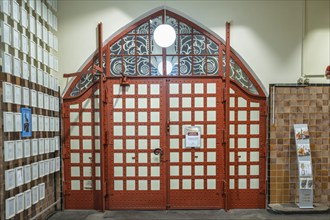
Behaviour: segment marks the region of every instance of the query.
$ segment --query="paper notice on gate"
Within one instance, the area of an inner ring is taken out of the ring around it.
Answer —
[[[198,126],[190,126],[185,128],[185,147],[188,148],[199,148],[201,145],[201,136],[200,127]]]

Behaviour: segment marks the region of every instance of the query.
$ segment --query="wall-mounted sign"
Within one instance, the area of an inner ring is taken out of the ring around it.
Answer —
[[[309,133],[308,129],[307,124],[295,124],[294,129],[296,145],[297,158],[299,177],[299,204],[298,204],[300,208],[313,208],[313,184],[312,167],[311,152],[309,140]]]
[[[197,148],[201,147],[201,136],[200,127],[196,126],[190,126],[185,128],[185,147],[188,148]]]

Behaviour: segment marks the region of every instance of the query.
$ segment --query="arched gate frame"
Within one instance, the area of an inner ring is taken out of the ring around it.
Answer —
[[[65,209],[146,209],[202,209],[265,208],[266,179],[265,175],[266,163],[266,95],[252,74],[237,55],[230,49],[229,24],[227,24],[227,36],[226,43],[190,21],[169,10],[160,10],[136,22],[105,44],[99,54],[91,59],[81,72],[76,73],[64,96],[63,109],[64,134],[63,143]],[[161,48],[154,43],[152,36],[154,28],[165,21],[175,28],[177,36],[176,42],[169,48]],[[185,128],[189,126],[198,126],[201,130],[201,148],[185,148]],[[101,68],[97,67],[102,57]]]

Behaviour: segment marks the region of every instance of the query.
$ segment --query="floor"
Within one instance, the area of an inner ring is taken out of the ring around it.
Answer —
[[[299,220],[330,220],[330,213],[316,214],[277,214],[269,212],[264,209],[237,209],[226,212],[223,210],[177,210],[155,211],[107,211],[103,213],[95,211],[75,211],[69,210],[57,212],[47,220],[98,220],[102,219],[109,220],[222,220],[226,219],[233,220],[247,219],[256,220],[263,220],[267,219],[282,220],[286,219]]]

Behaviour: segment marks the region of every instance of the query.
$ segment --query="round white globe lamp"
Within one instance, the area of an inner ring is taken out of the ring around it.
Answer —
[[[157,44],[158,45],[163,48],[166,48],[170,46],[174,43],[176,38],[176,34],[174,28],[171,26],[167,24],[161,24],[155,29],[154,34],[154,39]]]
[[[173,67],[171,63],[172,62],[166,61],[166,73],[169,74],[171,73]],[[163,62],[160,62],[158,65],[158,70],[161,75],[163,75]]]

